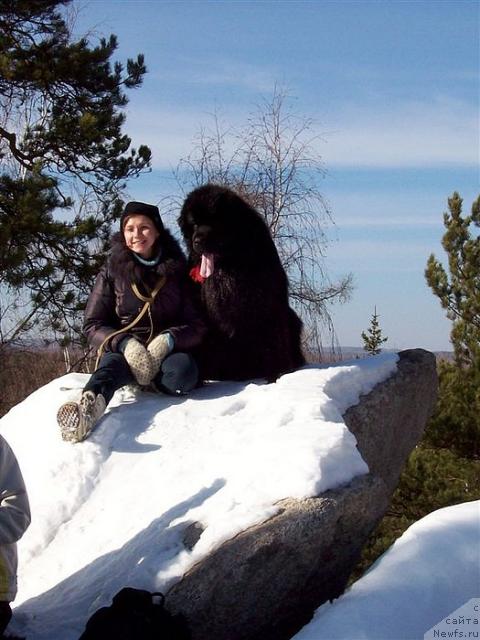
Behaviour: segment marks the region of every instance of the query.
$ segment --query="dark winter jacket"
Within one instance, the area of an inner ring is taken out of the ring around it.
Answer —
[[[132,288],[132,282],[136,283],[141,293],[148,296],[162,276],[165,276],[165,282],[155,298],[151,310],[151,322],[149,312],[144,315],[138,324],[125,333],[120,334],[107,341],[104,347],[104,351],[117,351],[119,343],[128,335],[134,336],[145,344],[151,334],[151,323],[153,327],[153,337],[168,330],[174,338],[174,351],[188,351],[199,344],[206,332],[204,323],[188,295],[186,261],[177,241],[165,229],[160,236],[162,250],[160,262],[155,267],[147,267],[139,263],[133,254],[126,246],[120,233],[113,235],[111,253],[98,275],[87,304],[83,329],[89,343],[93,348],[98,349],[105,339],[119,329],[126,327],[138,316],[145,304],[135,294]]]

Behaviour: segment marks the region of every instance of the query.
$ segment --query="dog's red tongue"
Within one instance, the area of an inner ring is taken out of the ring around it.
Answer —
[[[213,274],[214,270],[214,257],[212,253],[202,254],[201,260],[200,271],[200,276],[203,278],[207,278]]]

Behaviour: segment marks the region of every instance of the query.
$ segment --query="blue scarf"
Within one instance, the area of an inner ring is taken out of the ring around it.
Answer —
[[[162,253],[161,248],[158,254],[155,258],[148,260],[143,258],[138,254],[134,252],[132,252],[135,258],[141,264],[148,267],[152,267],[157,265],[159,263]]]

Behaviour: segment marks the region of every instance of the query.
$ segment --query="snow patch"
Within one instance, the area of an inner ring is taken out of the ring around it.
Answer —
[[[396,370],[396,353],[330,366],[309,366],[281,378],[275,383],[211,383],[181,398],[121,389],[114,397],[104,418],[86,442],[74,445],[60,440],[55,414],[61,403],[78,397],[89,376],[81,374],[68,374],[38,390],[0,420],[0,429],[18,457],[30,497],[33,518],[31,526],[19,544],[19,587],[13,627],[32,640],[77,640],[90,613],[109,602],[117,590],[126,585],[164,591],[205,554],[239,532],[272,516],[278,509],[276,503],[285,497],[306,498],[343,484],[369,471],[356,447],[356,440],[343,423],[342,412]],[[186,549],[181,539],[192,522],[199,522],[204,529],[193,550]]]

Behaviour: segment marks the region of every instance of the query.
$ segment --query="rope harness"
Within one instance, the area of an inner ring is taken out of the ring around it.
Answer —
[[[147,312],[150,323],[150,333],[147,341],[147,345],[153,337],[153,319],[151,313],[151,308],[156,296],[164,285],[166,281],[166,276],[161,276],[154,289],[150,291],[149,295],[143,295],[138,288],[137,283],[131,283],[131,288],[136,297],[144,303],[143,307],[136,318],[131,323],[124,327],[113,332],[104,339],[97,351],[97,357],[95,365],[95,370],[97,370],[98,366],[106,345],[112,338],[122,333],[126,333],[138,323]]]

